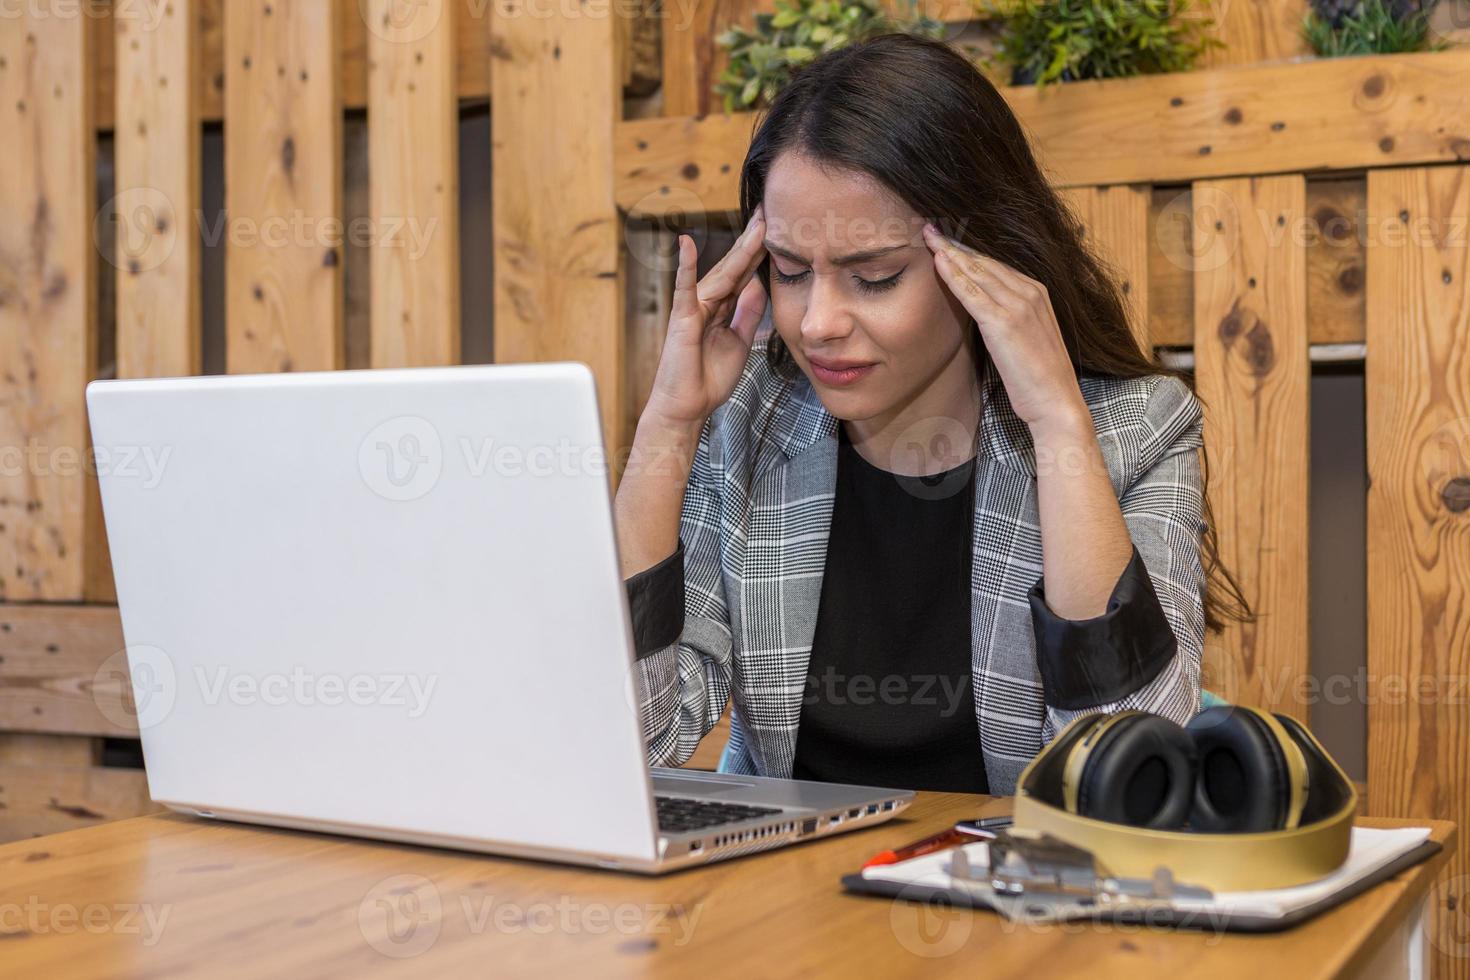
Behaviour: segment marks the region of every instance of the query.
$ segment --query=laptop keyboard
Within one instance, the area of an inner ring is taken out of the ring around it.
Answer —
[[[762,807],[708,800],[700,800],[655,795],[656,809],[659,830],[668,833],[681,833],[782,812],[780,808]]]

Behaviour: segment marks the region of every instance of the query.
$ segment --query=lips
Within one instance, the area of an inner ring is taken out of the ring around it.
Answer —
[[[809,357],[809,362],[814,376],[825,384],[837,386],[852,384],[868,374],[875,365],[870,363],[847,361],[821,361]]]

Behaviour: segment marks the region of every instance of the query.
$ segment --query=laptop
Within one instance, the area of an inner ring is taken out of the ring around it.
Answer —
[[[114,659],[119,686],[131,690],[152,799],[191,815],[651,873],[753,853],[886,821],[912,802],[908,791],[649,767],[638,716],[631,625],[618,559],[594,378],[580,362],[97,381],[86,392],[125,647]]]

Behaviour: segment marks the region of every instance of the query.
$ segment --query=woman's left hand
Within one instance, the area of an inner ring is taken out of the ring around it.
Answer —
[[[1045,286],[996,259],[941,234],[932,224],[924,225],[924,240],[935,256],[935,269],[976,322],[990,357],[995,364],[1015,413],[1032,428],[1054,422],[1071,422],[1089,416]]]

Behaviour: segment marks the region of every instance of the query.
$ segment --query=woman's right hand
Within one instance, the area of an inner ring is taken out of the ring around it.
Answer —
[[[763,206],[758,206],[742,234],[729,251],[697,284],[697,248],[688,236],[679,235],[679,259],[668,329],[645,411],[665,421],[701,427],[710,414],[729,397],[740,376],[768,299],[755,273],[765,254]]]

